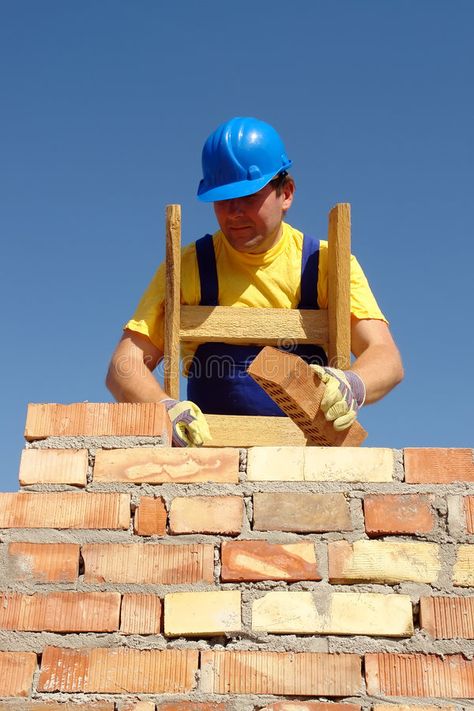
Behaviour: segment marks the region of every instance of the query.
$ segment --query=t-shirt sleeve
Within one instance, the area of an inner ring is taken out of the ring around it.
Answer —
[[[357,319],[372,319],[381,320],[388,323],[386,318],[380,309],[361,266],[355,256],[351,254],[350,271],[350,306],[351,312]],[[328,301],[328,284],[327,271],[328,253],[326,241],[321,241],[320,248],[319,270],[318,277],[318,302],[321,309],[326,309]]]
[[[164,309],[165,287],[165,265],[163,262],[157,270],[150,283],[142,296],[133,316],[123,327],[147,336],[162,353],[164,349]]]

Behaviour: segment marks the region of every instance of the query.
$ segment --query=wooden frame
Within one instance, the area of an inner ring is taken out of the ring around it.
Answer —
[[[179,399],[179,351],[181,341],[198,342],[220,341],[229,343],[275,345],[284,337],[301,343],[320,344],[327,348],[329,363],[332,367],[350,368],[350,230],[350,203],[340,203],[329,212],[328,235],[328,310],[271,309],[197,306],[180,305],[181,237],[181,205],[167,205],[166,210],[166,288],[165,311],[165,390],[172,398]],[[290,418],[247,417],[207,415],[213,437],[210,446],[235,446],[305,444],[306,437]]]

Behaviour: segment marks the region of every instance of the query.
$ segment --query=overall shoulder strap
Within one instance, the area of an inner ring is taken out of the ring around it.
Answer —
[[[319,309],[317,297],[318,272],[319,266],[319,255],[320,243],[318,239],[308,234],[304,234],[303,239],[301,277],[301,293],[300,302],[297,308],[304,309]]]
[[[201,298],[200,305],[213,306],[218,305],[218,282],[216,262],[212,236],[213,235],[208,234],[197,240],[195,244],[200,281]]]

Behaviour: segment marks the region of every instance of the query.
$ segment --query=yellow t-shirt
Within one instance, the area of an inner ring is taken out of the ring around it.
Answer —
[[[218,276],[218,302],[224,306],[271,308],[297,308],[300,300],[300,288],[303,233],[284,222],[282,238],[267,252],[256,254],[242,253],[233,248],[220,230],[213,235],[213,240]],[[146,335],[161,352],[164,348],[164,327],[165,265],[162,262],[142,297],[132,318],[123,327]],[[356,258],[351,255],[351,313],[359,319],[376,319],[386,321],[372,293],[367,280]],[[195,244],[182,248],[181,275],[181,304],[198,305],[200,301],[200,283]],[[328,242],[321,240],[317,289],[318,302],[321,309],[327,309],[327,276]],[[197,345],[183,343],[181,356],[189,363]]]

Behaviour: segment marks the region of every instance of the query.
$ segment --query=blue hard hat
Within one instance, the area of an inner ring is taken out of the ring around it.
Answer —
[[[247,196],[257,192],[270,182],[276,175],[292,166],[292,161],[288,159],[282,140],[274,128],[266,122],[250,117],[235,117],[224,123],[211,133],[204,145],[202,156],[203,178],[200,182],[197,195],[202,202],[211,202]]]

